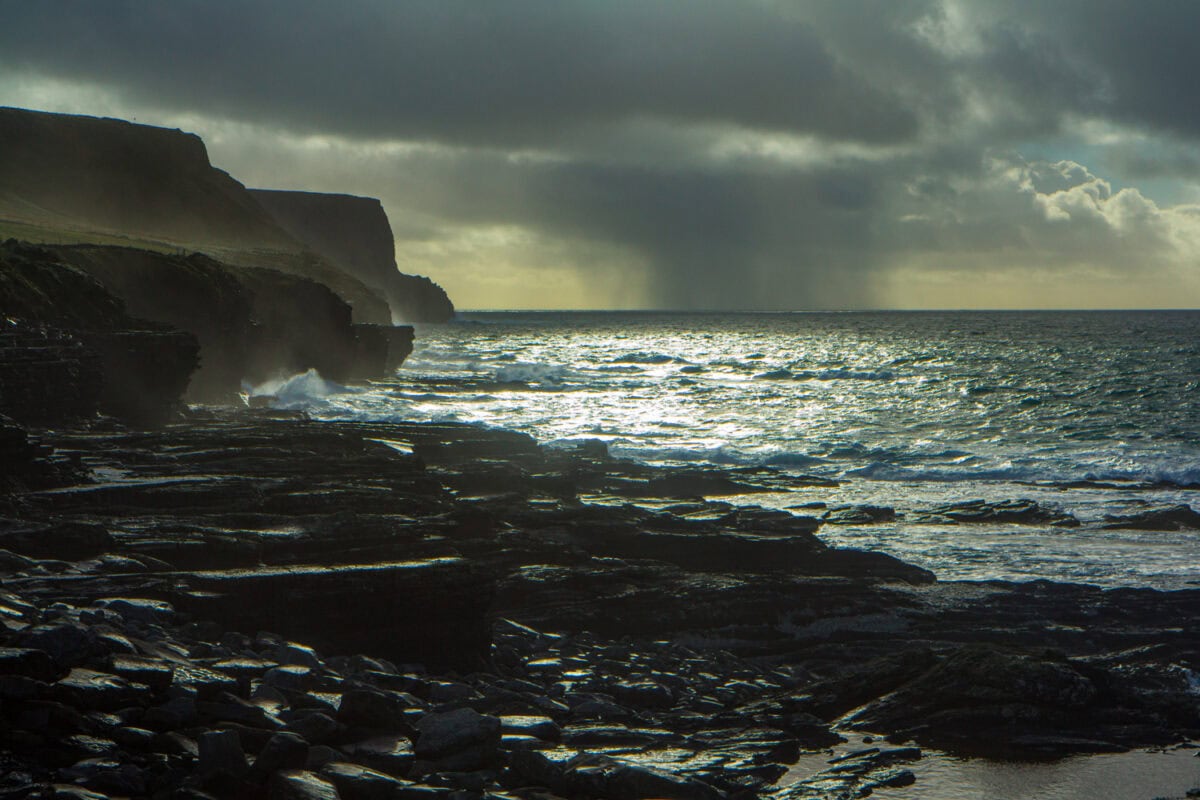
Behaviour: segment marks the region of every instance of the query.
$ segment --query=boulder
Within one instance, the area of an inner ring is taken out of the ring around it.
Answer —
[[[962,647],[921,675],[858,710],[847,721],[856,729],[884,732],[930,744],[953,743],[957,748],[999,754],[1021,752],[1019,737],[1036,732],[1055,732],[1061,735],[1076,730],[1093,728],[1087,718],[1102,708],[1094,702],[1099,692],[1097,685],[1068,660],[1048,654],[1021,654],[984,646]]]
[[[482,715],[469,707],[443,713],[426,714],[417,724],[418,735],[414,747],[417,757],[437,764],[440,771],[453,770],[458,771],[479,769],[493,763],[501,740],[501,721],[494,716]]]

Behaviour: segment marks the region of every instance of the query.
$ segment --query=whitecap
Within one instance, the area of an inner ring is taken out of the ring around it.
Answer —
[[[551,384],[560,384],[566,380],[568,371],[564,365],[526,362],[519,362],[499,368],[496,372],[494,378],[497,383],[513,383],[517,382]]]

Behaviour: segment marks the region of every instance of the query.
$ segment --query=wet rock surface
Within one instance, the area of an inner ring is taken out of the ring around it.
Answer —
[[[984,523],[1032,524],[1045,524],[1057,527],[1077,527],[1080,523],[1074,516],[1058,509],[1047,507],[1027,498],[1006,501],[990,502],[979,500],[951,504],[917,512],[916,517],[919,521],[951,524]]]
[[[890,520],[888,508],[830,508],[826,519],[708,500],[732,487],[771,486],[770,472],[670,472],[610,459],[600,446],[551,452],[521,434],[450,424],[316,423],[287,413],[194,411],[188,422],[147,433],[110,424],[26,433],[42,448],[35,456],[73,465],[36,482],[5,483],[0,528],[0,767],[2,796],[458,798],[474,797],[717,798],[863,796],[912,783],[917,744],[965,754],[1044,757],[1170,744],[1200,735],[1200,709],[1193,687],[1200,642],[1191,622],[1200,612],[1200,592],[1097,588],[1049,583],[937,583],[929,573],[882,554],[830,548],[819,539],[820,526]],[[839,729],[886,736],[889,741],[799,775],[788,770],[840,740]],[[1033,515],[1049,526],[1060,518],[1018,501],[995,508],[941,509],[941,516]]]

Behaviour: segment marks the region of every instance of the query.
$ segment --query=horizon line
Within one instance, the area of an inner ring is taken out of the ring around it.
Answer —
[[[1200,307],[1137,307],[1115,308],[917,308],[805,309],[783,310],[703,308],[699,309],[669,308],[483,308],[455,309],[455,314],[551,314],[555,313],[634,314],[752,314],[771,315],[886,313],[1179,313],[1200,311]]]

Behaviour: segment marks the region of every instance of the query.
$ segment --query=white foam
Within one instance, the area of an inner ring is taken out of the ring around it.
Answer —
[[[522,382],[527,383],[559,384],[565,381],[569,372],[564,365],[521,362],[503,366],[495,372],[495,381],[502,383]]]

